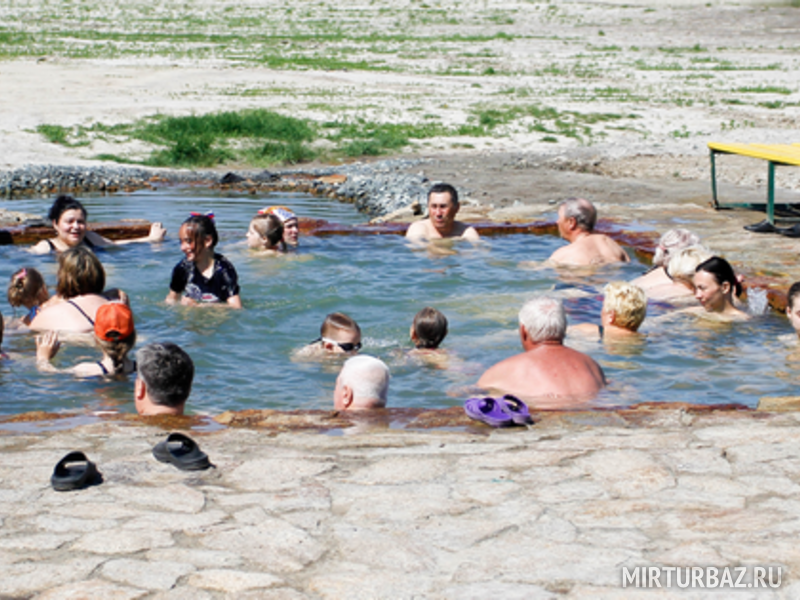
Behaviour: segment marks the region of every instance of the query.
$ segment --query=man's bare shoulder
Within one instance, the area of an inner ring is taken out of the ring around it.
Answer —
[[[423,220],[412,223],[407,230],[405,238],[425,239],[430,237],[429,230],[430,219],[425,219]]]

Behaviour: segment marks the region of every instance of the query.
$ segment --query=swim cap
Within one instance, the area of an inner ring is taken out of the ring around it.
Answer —
[[[261,214],[272,214],[276,216],[284,223],[289,220],[298,218],[291,210],[284,206],[272,206],[258,211],[260,215]]]
[[[99,307],[96,314],[95,323],[95,334],[99,339],[110,342],[128,338],[134,331],[134,324],[132,312],[127,305],[117,302],[112,302]]]

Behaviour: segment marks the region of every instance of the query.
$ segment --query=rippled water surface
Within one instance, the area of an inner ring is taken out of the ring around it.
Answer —
[[[554,237],[515,235],[492,238],[483,246],[455,245],[456,253],[440,257],[409,248],[402,237],[392,235],[303,237],[300,250],[282,257],[264,257],[246,250],[243,236],[255,210],[269,204],[285,204],[301,215],[350,224],[365,221],[350,205],[303,195],[212,195],[204,190],[177,189],[124,196],[84,198],[92,222],[132,217],[163,221],[169,230],[168,241],[159,245],[141,244],[99,253],[107,271],[108,286],[127,290],[137,321],[138,347],[150,341],[177,341],[195,359],[197,374],[189,408],[192,412],[217,413],[227,409],[260,408],[306,409],[330,407],[338,364],[293,363],[291,353],[316,337],[325,314],[342,310],[360,322],[366,352],[383,358],[392,369],[390,405],[442,407],[460,404],[485,368],[520,350],[515,314],[529,294],[552,289],[566,298],[571,323],[599,320],[602,284],[613,279],[632,279],[645,268],[638,264],[612,267],[589,278],[567,277],[550,269],[519,268],[520,261],[542,261],[563,242]],[[711,326],[688,316],[660,322],[667,308],[651,305],[643,342],[622,347],[586,339],[570,339],[569,344],[594,356],[603,366],[612,385],[599,400],[599,404],[624,404],[655,400],[703,403],[737,402],[753,406],[761,396],[796,394],[794,342],[779,338],[790,330],[785,320],[772,316],[733,326]],[[69,375],[37,373],[33,357],[35,345],[31,335],[8,332],[3,346],[12,359],[0,362],[0,414],[32,410],[109,409],[132,411],[132,381],[76,380]],[[228,257],[238,270],[245,309],[168,307],[164,303],[172,268],[182,258],[175,232],[190,211],[215,211],[221,240],[217,250]],[[449,369],[432,369],[407,358],[408,332],[414,314],[425,305],[436,306],[448,316],[451,331],[443,345],[451,353]],[[23,264],[39,268],[52,286],[55,281],[55,258],[30,256],[21,247],[0,247],[0,278],[4,290],[11,273]],[[55,360],[60,367],[101,357],[99,351],[85,346],[67,345]],[[3,207],[45,214],[52,199],[5,202]],[[1,309],[7,319],[13,314],[3,295]]]

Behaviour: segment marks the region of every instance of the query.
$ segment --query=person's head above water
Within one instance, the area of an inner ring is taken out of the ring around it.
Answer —
[[[334,394],[334,408],[338,410],[364,410],[386,407],[390,375],[389,370],[383,361],[372,356],[362,355],[350,358],[345,362],[337,379]]]
[[[694,290],[694,275],[699,265],[713,256],[712,252],[703,246],[697,245],[685,248],[672,252],[668,263],[664,265],[669,276],[674,281],[680,283]]]
[[[213,252],[219,240],[219,238],[214,220],[213,214],[206,214],[192,213],[191,216],[184,221],[179,230],[179,238],[182,250],[190,261],[195,261],[198,256],[205,252]]]
[[[13,307],[23,306],[29,309],[42,304],[49,299],[49,294],[43,277],[39,271],[34,268],[29,267],[25,267],[16,271],[11,277],[8,288],[7,297],[9,304]]]
[[[714,256],[697,266],[694,277],[695,297],[708,312],[723,312],[733,307],[733,295],[739,297],[742,293],[742,287],[736,276],[732,267],[724,258]]]
[[[137,412],[141,415],[152,415],[161,414],[182,415],[185,404],[190,394],[194,375],[194,364],[189,355],[174,343],[152,343],[140,349],[137,353],[137,376],[134,388],[134,395]]]
[[[283,242],[289,246],[296,247],[299,243],[299,223],[298,218],[293,211],[284,206],[271,206],[259,211],[260,214],[272,214],[279,218],[283,226]]]
[[[354,353],[359,351],[361,347],[361,331],[359,326],[356,321],[344,313],[336,312],[327,315],[322,324],[320,330],[320,337],[316,342],[320,343],[322,347],[326,352],[335,353],[346,353],[350,352]]]
[[[96,313],[94,331],[97,342],[104,354],[111,358],[114,366],[114,372],[122,372],[125,358],[136,342],[136,334],[133,315],[130,307],[121,302],[110,302],[99,307]]]
[[[88,294],[102,294],[105,287],[105,271],[100,261],[92,251],[82,246],[78,246],[61,253],[58,258],[59,266],[56,292],[61,298],[66,299]]]
[[[568,198],[559,205],[558,214],[558,224],[561,235],[567,239],[562,230],[570,220],[574,219],[574,224],[575,228],[588,232],[592,232],[595,226],[597,218],[597,212],[593,204],[588,200],[581,198]]]
[[[437,349],[448,333],[448,322],[444,314],[432,307],[425,307],[416,314],[413,320],[410,333],[410,337],[416,348],[421,349]]]
[[[58,195],[48,212],[48,218],[56,231],[56,236],[69,247],[75,247],[82,243],[86,234],[87,228],[86,224],[87,214],[85,207],[77,200],[71,196],[65,195]]]
[[[602,311],[604,324],[607,324],[634,332],[638,330],[645,318],[647,306],[647,298],[645,292],[639,287],[626,282],[617,281],[607,284],[604,289],[604,299]]]
[[[540,295],[531,298],[524,304],[519,313],[519,323],[524,328],[531,343],[535,344],[552,341],[562,342],[566,334],[567,328],[566,312],[561,301],[550,296]]]
[[[275,249],[281,246],[286,247],[283,241],[284,231],[284,225],[280,218],[273,214],[258,214],[251,220],[246,237],[248,247],[255,249]]]
[[[787,295],[786,313],[789,320],[796,332],[800,335],[800,281],[799,281],[792,284],[789,289]]]
[[[700,241],[698,236],[687,229],[681,228],[667,230],[660,238],[656,247],[652,262],[653,266],[666,266],[672,257],[679,251],[686,248],[699,245]]]

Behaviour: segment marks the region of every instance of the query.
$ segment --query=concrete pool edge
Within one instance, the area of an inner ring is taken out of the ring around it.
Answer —
[[[140,417],[134,414],[108,411],[51,413],[39,411],[0,416],[0,435],[18,433],[56,432],[103,424],[156,427],[165,430],[186,430],[205,435],[228,429],[245,429],[263,431],[272,434],[299,432],[314,432],[322,434],[338,434],[345,432],[376,433],[405,431],[439,433],[450,431],[482,435],[491,434],[495,429],[470,419],[459,406],[446,408],[389,408],[375,411],[353,412],[330,410],[291,410],[259,409],[229,410],[216,415],[203,415]],[[707,405],[686,403],[646,402],[626,407],[598,407],[571,409],[530,409],[535,422],[529,429],[580,422],[587,426],[651,427],[677,420],[689,425],[694,419],[709,417],[764,420],[778,418],[783,415],[798,415],[794,419],[800,419],[800,397],[763,397],[757,408],[752,408],[736,403]],[[524,431],[526,427],[513,427],[500,430],[506,432]]]

